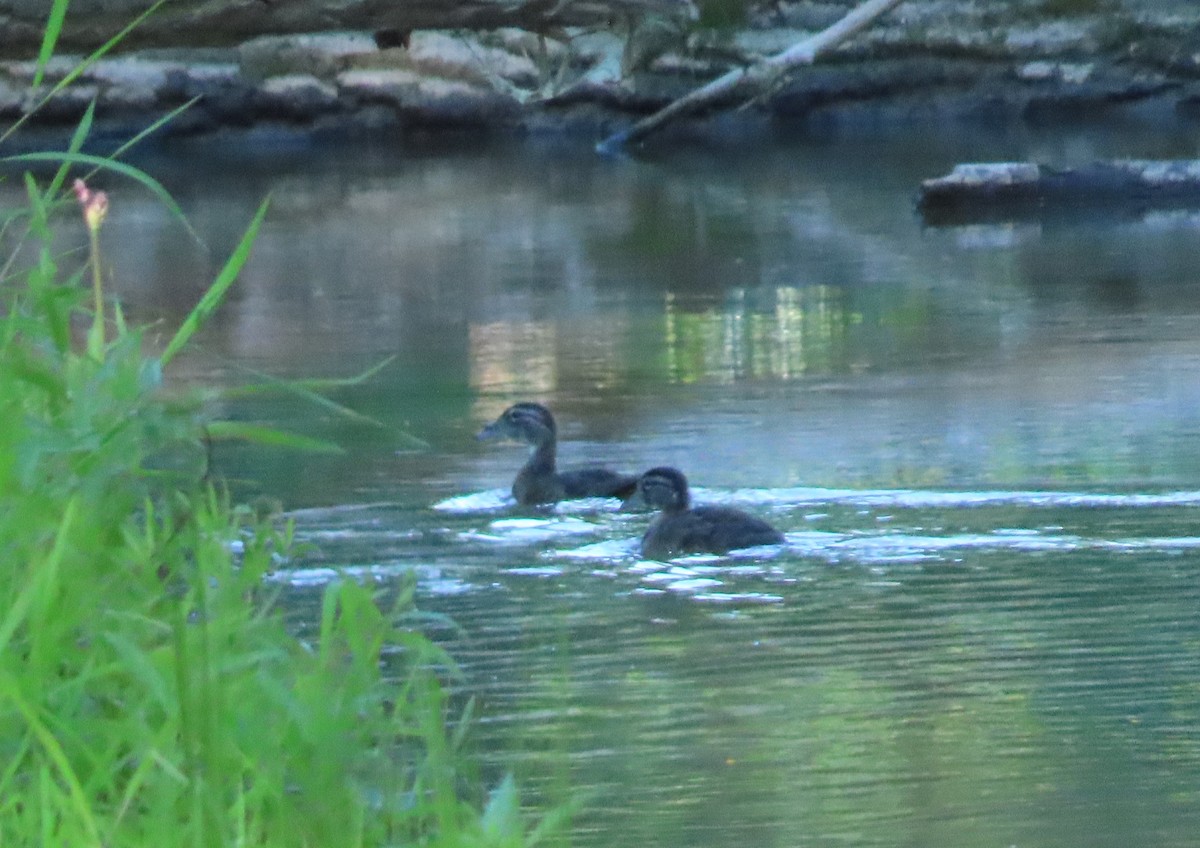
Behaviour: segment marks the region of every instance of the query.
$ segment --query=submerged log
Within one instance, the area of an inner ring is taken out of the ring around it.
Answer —
[[[1200,206],[1200,160],[1117,160],[1098,162],[1077,168],[1063,169],[1022,162],[959,164],[948,175],[922,181],[916,205],[928,223],[943,224],[1028,215],[1048,206],[1062,206],[1082,203],[1127,206],[1176,206],[1194,203]]]

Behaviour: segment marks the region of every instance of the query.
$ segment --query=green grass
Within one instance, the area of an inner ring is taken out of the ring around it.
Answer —
[[[206,464],[209,438],[247,438],[267,450],[332,448],[270,430],[208,419],[204,394],[173,389],[169,367],[237,278],[268,208],[265,202],[212,287],[160,353],[148,352],[141,328],[129,326],[106,290],[102,259],[104,214],[120,214],[122,190],[150,190],[178,211],[156,181],[126,164],[81,153],[93,117],[90,109],[65,152],[26,155],[21,161],[59,164],[44,184],[25,174],[26,205],[6,212],[0,227],[0,846],[476,846],[532,846],[561,821],[561,812],[527,833],[512,780],[504,780],[487,801],[461,750],[469,721],[452,714],[444,685],[454,663],[413,625],[411,584],[386,603],[371,588],[340,581],[325,589],[314,637],[303,643],[285,626],[276,587],[265,577],[291,550],[291,526],[233,503]],[[101,168],[128,181],[113,191],[112,211],[77,183],[83,209],[63,191],[72,168]],[[84,213],[88,240],[83,249],[58,244],[59,217]],[[39,68],[49,59],[68,4],[58,0],[52,6]],[[330,405],[319,393],[327,383],[266,384],[250,391],[282,388]]]
[[[207,423],[200,397],[175,394],[164,376],[164,358],[146,355],[140,329],[126,327],[113,306],[91,312],[99,284],[83,285],[99,263],[57,250],[43,194],[29,181],[29,234],[21,239],[33,259],[3,279],[0,325],[0,625],[0,845],[525,845],[513,789],[504,783],[486,812],[462,800],[456,741],[447,734],[447,704],[442,678],[454,664],[416,630],[406,626],[410,594],[384,607],[369,589],[350,582],[331,585],[324,597],[317,638],[305,646],[287,631],[266,575],[289,548],[289,532],[232,505],[222,489],[206,477],[204,435]],[[185,338],[215,304],[207,297],[174,338]],[[229,280],[248,255],[248,245],[219,276]],[[293,446],[280,434],[240,433]],[[79,266],[60,281],[60,265]]]

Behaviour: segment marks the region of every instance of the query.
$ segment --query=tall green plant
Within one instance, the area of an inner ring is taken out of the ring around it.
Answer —
[[[290,551],[291,531],[234,504],[207,473],[204,439],[223,428],[207,419],[202,397],[174,392],[162,376],[238,275],[268,206],[264,203],[214,285],[159,355],[146,354],[142,328],[129,326],[107,291],[100,254],[110,198],[81,180],[73,184],[88,237],[83,259],[58,247],[53,219],[71,166],[103,167],[159,193],[160,185],[135,168],[81,152],[93,114],[90,108],[65,153],[27,154],[24,161],[55,161],[60,166],[46,186],[25,175],[27,203],[0,231],[11,240],[0,260],[0,743],[0,845],[311,846],[518,846],[541,840],[547,826],[525,835],[512,782],[504,782],[483,810],[461,796],[460,732],[447,733],[449,707],[442,681],[452,661],[407,622],[412,586],[387,605],[367,587],[344,581],[326,589],[314,645],[302,644],[285,628],[269,574]],[[38,75],[51,54],[67,4],[57,0],[52,7]],[[306,444],[282,434],[226,427],[223,434],[297,446]],[[318,384],[299,384],[295,390],[313,396]]]

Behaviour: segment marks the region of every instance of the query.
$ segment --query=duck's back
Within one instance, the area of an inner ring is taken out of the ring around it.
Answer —
[[[601,497],[628,498],[636,490],[637,476],[624,475],[606,468],[595,467],[565,471],[557,475],[567,498]]]
[[[589,468],[560,472],[526,468],[519,473],[512,487],[513,496],[519,504],[531,505],[552,503],[563,500],[579,498],[600,497],[628,498],[636,488],[637,478],[622,474],[603,468]]]
[[[662,514],[652,524],[643,537],[642,550],[644,556],[660,559],[691,553],[709,553],[722,554],[732,550],[757,546],[782,543],[785,539],[780,532],[764,521],[734,508],[716,506],[704,506],[679,512]]]

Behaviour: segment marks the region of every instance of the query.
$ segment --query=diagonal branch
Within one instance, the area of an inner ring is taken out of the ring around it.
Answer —
[[[902,0],[867,0],[831,26],[779,53],[766,58],[747,68],[737,68],[669,104],[659,111],[637,122],[629,129],[610,136],[597,145],[597,151],[603,154],[614,154],[623,147],[639,142],[670,122],[732,97],[743,88],[751,95],[767,88],[777,79],[793,67],[812,64],[818,56],[865,28],[878,17],[899,4]]]

